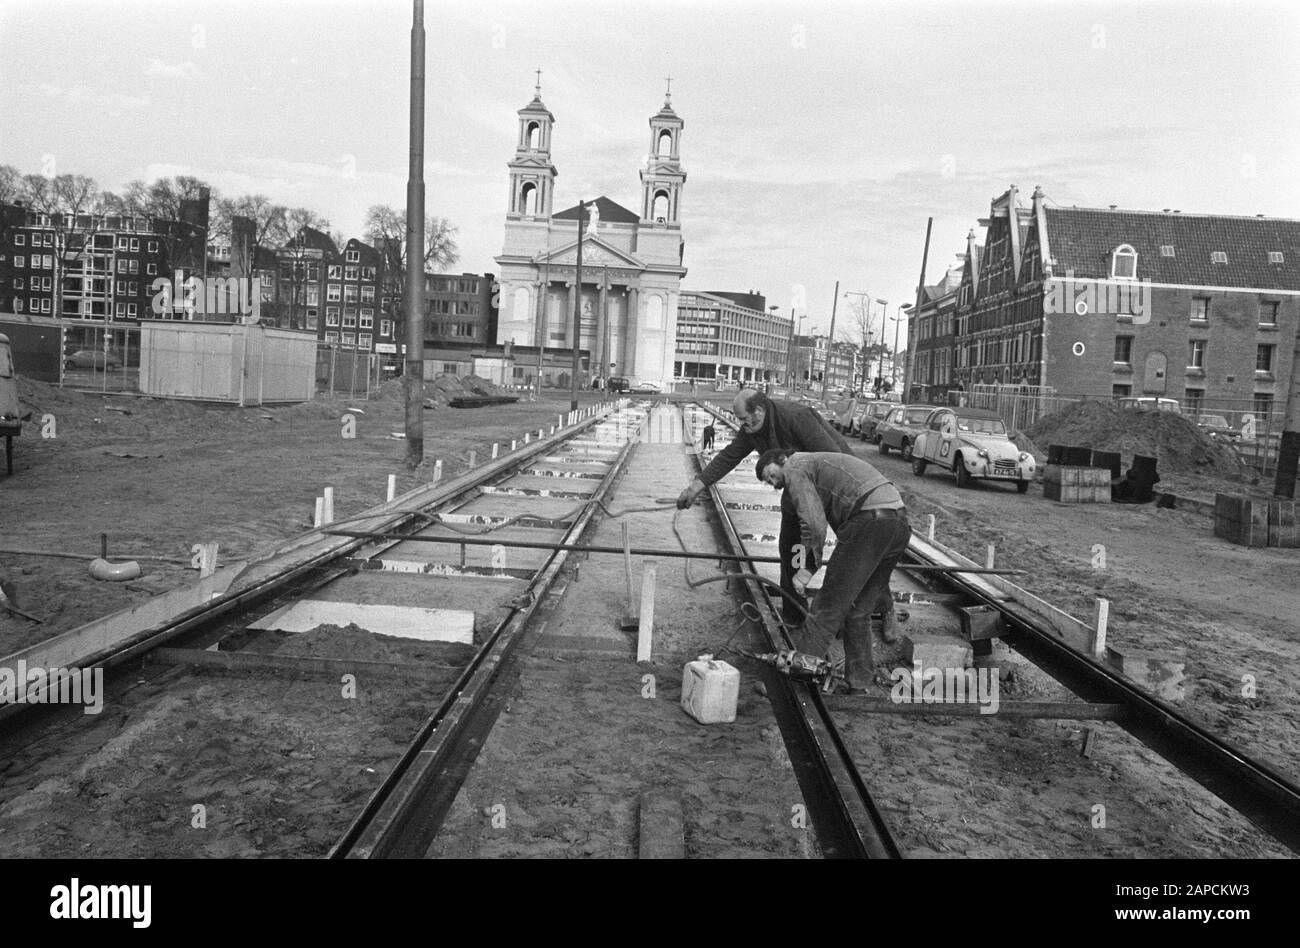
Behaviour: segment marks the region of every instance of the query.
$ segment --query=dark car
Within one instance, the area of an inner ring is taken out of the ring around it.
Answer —
[[[871,401],[862,406],[862,410],[856,414],[852,422],[851,433],[865,441],[876,443],[876,433],[878,424],[891,410],[900,406],[896,403],[881,401]]]
[[[1225,416],[1212,414],[1201,414],[1196,421],[1197,425],[1212,439],[1233,442],[1239,441],[1241,437],[1240,430],[1232,427]]]
[[[614,392],[628,392],[630,388],[629,378],[623,377],[610,377],[607,382],[607,391]]]
[[[924,430],[928,419],[933,412],[937,410],[934,405],[913,405],[909,406],[895,406],[878,424],[876,430],[876,443],[881,454],[887,454],[891,448],[899,450],[905,460],[911,460],[913,447],[919,434]]]
[[[106,368],[119,368],[122,364],[120,357],[111,351],[107,353],[96,349],[82,349],[74,352],[65,358],[65,364],[66,368],[88,368],[98,370],[102,370]]]

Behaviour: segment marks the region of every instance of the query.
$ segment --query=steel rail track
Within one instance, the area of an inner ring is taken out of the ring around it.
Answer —
[[[994,597],[982,584],[957,570],[926,572],[940,582],[970,598],[972,604],[987,605],[1001,614],[1010,632],[1003,641],[1087,703],[1118,706],[1124,710],[1114,718],[1122,728],[1281,843],[1300,855],[1300,784],[1201,727],[1170,704],[1150,694],[1109,667],[1061,640],[1046,622],[1021,603]],[[914,547],[908,555],[925,566],[940,565]],[[701,406],[734,429],[736,425],[709,405]],[[976,566],[973,561],[957,556],[956,565]],[[906,562],[897,568],[907,571]]]
[[[1127,712],[1116,720],[1121,727],[1293,851],[1300,854],[1300,784],[1200,727],[1170,704],[1151,695],[1095,659],[1067,645],[1021,604],[997,599],[975,584],[949,572],[941,580],[980,603],[998,610],[1012,633],[1003,640],[1086,702],[1123,705]],[[910,554],[924,559],[917,551]]]
[[[469,767],[497,716],[495,685],[502,679],[505,668],[529,628],[530,621],[568,559],[568,550],[555,549],[526,590],[527,604],[514,608],[493,632],[403,755],[329,853],[329,858],[415,858],[423,855],[435,838]],[[586,508],[565,534],[566,542],[583,535],[622,472],[635,441],[626,441]]]
[[[883,814],[876,804],[816,686],[797,682],[783,675],[774,675],[786,713],[785,720],[792,726],[797,742],[809,752],[801,758],[810,765],[796,770],[824,854],[831,858],[901,858],[902,854]],[[761,628],[772,650],[794,648],[771,596],[762,585],[745,582],[744,586],[762,618]],[[714,485],[708,491],[719,518],[719,524],[733,553],[745,560],[745,549]],[[706,403],[696,403],[735,430],[738,426]]]

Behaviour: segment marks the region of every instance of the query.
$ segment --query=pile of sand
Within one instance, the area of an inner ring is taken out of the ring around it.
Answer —
[[[1208,437],[1190,418],[1175,413],[1121,408],[1100,399],[1077,402],[1030,425],[1023,433],[1035,447],[1053,445],[1088,447],[1094,450],[1120,453],[1125,466],[1137,455],[1156,457],[1161,472],[1177,474],[1205,474],[1228,478],[1242,478],[1248,471],[1231,447]],[[1046,457],[1034,450],[1041,463]]]
[[[465,396],[502,394],[502,390],[490,381],[474,375],[463,376],[444,374],[439,374],[424,382],[424,405],[429,408],[442,407],[455,398]],[[398,378],[381,383],[375,398],[402,403],[405,397],[403,380]]]

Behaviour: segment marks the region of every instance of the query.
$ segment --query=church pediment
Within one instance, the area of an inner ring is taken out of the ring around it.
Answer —
[[[617,249],[596,237],[585,237],[583,241],[583,268],[606,266],[626,269],[645,270],[645,264],[633,256]],[[548,260],[552,266],[577,266],[577,240],[555,251],[548,257],[544,255],[538,258],[539,264]]]

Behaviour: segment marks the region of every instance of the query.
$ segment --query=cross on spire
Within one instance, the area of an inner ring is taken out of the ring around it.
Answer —
[[[671,75],[666,77],[666,83],[665,104],[671,104]]]
[[[535,70],[537,78],[535,87],[535,91],[538,98],[540,98],[540,77],[543,72],[539,69]]]

